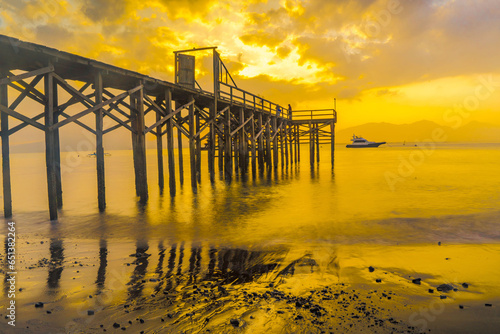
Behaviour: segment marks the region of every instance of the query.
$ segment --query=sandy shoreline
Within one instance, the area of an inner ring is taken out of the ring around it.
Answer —
[[[366,245],[335,247],[325,245],[299,249],[277,246],[256,250],[216,247],[209,244],[165,243],[159,240],[144,242],[118,239],[102,240],[85,239],[81,240],[23,237],[19,242],[18,292],[16,296],[17,315],[15,332],[6,325],[6,294],[0,307],[2,333],[99,333],[103,332],[164,333],[328,333],[361,332],[394,333],[411,332],[494,333],[500,325],[499,294],[496,267],[490,267],[498,261],[498,245],[429,245],[417,247],[396,247],[391,251],[384,248],[377,255]],[[414,257],[441,256],[441,252],[448,254],[438,265],[455,275],[446,277],[437,269],[434,261],[428,267],[434,274],[424,270],[426,261],[416,262]],[[477,268],[471,268],[465,254],[483,259]],[[440,284],[450,284],[452,291],[437,291]],[[406,259],[406,268],[397,262]],[[355,255],[352,247],[363,254]],[[44,307],[34,307],[40,301]]]

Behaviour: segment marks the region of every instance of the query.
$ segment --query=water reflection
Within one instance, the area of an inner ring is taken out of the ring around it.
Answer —
[[[152,254],[148,254],[147,252],[149,248],[147,242],[142,242],[138,241],[135,253],[130,255],[130,256],[135,258],[134,262],[135,266],[134,270],[131,276],[130,281],[126,284],[130,286],[128,289],[128,296],[127,300],[131,301],[141,297],[144,289],[145,281],[144,279],[146,275],[149,262],[148,258]]]
[[[50,260],[48,268],[48,272],[47,285],[50,293],[56,293],[59,286],[60,281],[62,273],[64,269],[63,263],[64,261],[64,255],[63,240],[58,238],[52,238],[50,241],[50,245],[49,249],[50,255]]]
[[[108,252],[107,245],[107,240],[105,239],[100,239],[99,245],[99,266],[97,274],[97,278],[95,282],[97,287],[97,290],[100,291],[104,288],[105,284],[107,263],[107,256]]]

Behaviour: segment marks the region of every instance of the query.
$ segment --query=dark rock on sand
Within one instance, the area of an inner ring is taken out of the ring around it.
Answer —
[[[459,305],[459,308],[462,309],[465,307],[463,305]]]
[[[376,279],[377,284],[378,283],[381,283],[382,280],[380,279]]]
[[[430,293],[433,293],[434,291],[434,289],[428,289],[429,294]]]
[[[440,295],[440,299],[446,299],[447,297],[448,296],[442,295]]]
[[[492,307],[492,304],[486,303],[485,306],[488,307]]]
[[[45,306],[44,305],[44,303],[42,302],[37,302],[36,304],[35,302],[35,307],[38,308]]]
[[[120,326],[121,325],[115,322],[113,325],[114,328],[119,328]]]
[[[88,310],[87,313],[89,316],[94,315],[94,311],[92,310]]]
[[[374,267],[371,266],[368,268],[369,272],[374,272],[375,268],[374,270]]]
[[[437,291],[445,292],[446,293],[452,290],[453,290],[453,286],[450,284],[441,284],[441,285],[437,287]]]
[[[421,278],[415,278],[417,279],[413,279],[412,282],[412,283],[420,285],[421,283]]]
[[[238,327],[239,325],[239,320],[235,319],[231,319],[230,322],[230,324],[234,326],[234,327]]]
[[[469,286],[469,284],[467,283],[462,283],[462,287],[464,288],[468,288]]]

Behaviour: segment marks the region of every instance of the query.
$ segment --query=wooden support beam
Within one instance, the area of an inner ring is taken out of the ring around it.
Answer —
[[[215,102],[210,105],[209,114],[209,121],[204,125],[209,124],[210,127],[207,141],[208,143],[208,165],[210,182],[213,183],[215,182],[215,155],[216,133],[216,128],[214,123],[216,119],[216,106]]]
[[[19,120],[35,127],[43,131],[45,131],[45,126],[11,109],[6,106],[0,104],[0,111],[3,113],[13,117]]]
[[[57,207],[57,197],[56,174],[56,162],[54,149],[55,147],[54,128],[52,128],[54,121],[54,107],[55,103],[54,98],[54,85],[53,74],[45,74],[45,97],[46,101],[45,112],[45,132],[46,154],[46,162],[47,178],[48,194],[49,210],[50,220],[57,220],[58,216]]]
[[[310,165],[313,166],[314,164],[315,149],[314,140],[314,124],[313,126],[311,122],[309,122],[309,138],[310,156]]]
[[[94,112],[114,102],[118,101],[134,94],[142,91],[142,84],[132,89],[108,100],[102,102],[97,105],[91,100],[89,104],[94,105],[88,109],[74,115],[52,126],[52,128],[58,128],[63,126],[90,113]],[[65,84],[60,86],[64,88],[70,87],[73,89],[70,85]],[[83,98],[87,99],[87,97],[75,90]],[[145,115],[143,110],[138,112],[143,116]],[[109,114],[106,110],[105,112],[109,117]],[[141,101],[141,106],[143,105]],[[141,132],[142,134],[142,127]]]
[[[9,132],[9,136],[30,125],[31,124],[26,123],[22,123],[12,128],[7,132]],[[45,114],[45,112],[43,112],[32,118],[33,121],[36,121],[42,118],[44,118]],[[7,114],[6,116],[8,116]]]
[[[257,124],[259,131],[258,135],[256,135],[255,139],[257,140],[258,138],[258,161],[259,167],[262,171],[264,167],[264,150],[263,146],[264,140],[262,136],[261,135],[265,130],[267,126],[266,122],[266,126],[263,126],[262,112],[258,112],[258,124]]]
[[[59,129],[55,129],[53,132],[54,138],[54,147],[55,169],[56,184],[57,202],[57,208],[61,209],[63,205],[62,190],[61,161],[60,154],[60,142]],[[56,111],[58,108],[58,91],[56,82],[53,82],[54,115],[53,116],[55,125],[58,121],[59,115]]]
[[[250,116],[252,120],[251,123],[251,131],[250,135],[251,141],[251,154],[252,174],[255,178],[256,172],[256,164],[257,166],[256,159],[256,149],[255,130],[255,110],[253,110],[251,116]]]
[[[195,109],[199,111],[195,112],[195,129],[196,133],[193,139],[195,141],[196,165],[196,172],[197,182],[201,184],[201,139],[199,134],[201,133],[201,115],[200,109],[196,108]],[[196,107],[196,105],[193,106]]]
[[[194,98],[191,94],[190,98],[191,103],[188,110],[189,112],[188,127],[189,125],[189,141],[190,161],[191,183],[192,188],[195,193],[197,192],[196,162],[195,141],[194,135],[196,130],[194,129],[196,128],[194,110]]]
[[[182,121],[178,120],[183,118],[182,117],[180,113],[177,117],[177,122],[172,123],[178,130],[177,139],[178,137],[178,150],[179,170],[179,177],[181,188],[182,186],[184,181],[183,164],[183,144],[182,139],[183,129],[178,125]],[[179,109],[183,110],[182,109],[177,107],[177,101],[176,103],[176,110]],[[189,134],[187,134],[188,139],[189,138]]]
[[[335,147],[335,122],[332,121],[330,124],[331,134],[331,162],[332,168],[334,167],[334,163]]]
[[[96,118],[96,131],[95,129],[96,137],[96,159],[97,177],[98,199],[98,203],[99,211],[102,212],[104,211],[106,206],[105,185],[105,163],[104,158],[103,135],[103,117],[104,113],[102,108],[96,110],[95,114]],[[102,74],[99,70],[95,74],[94,91],[95,89],[95,104],[100,105],[103,101],[103,81]]]
[[[316,159],[319,166],[320,158],[320,148],[319,137],[319,133],[318,124],[316,124],[316,129],[315,133],[316,137]]]
[[[242,175],[243,174],[247,171],[245,171],[246,163],[246,153],[245,155],[247,143],[246,137],[245,130],[244,126],[251,120],[251,118],[245,119],[244,109],[240,106],[239,111],[240,123],[243,123],[237,128],[240,128],[240,134],[238,139],[240,144],[239,147],[239,151],[238,160],[240,167]]]
[[[22,86],[21,82],[17,83],[12,83],[8,86],[18,91],[22,94],[22,93],[26,93],[27,97],[28,97],[34,101],[37,102],[42,105],[45,106],[45,97],[42,93],[43,98],[41,98],[33,93],[35,91],[40,94],[42,94],[35,89],[29,90],[23,86]],[[28,87],[27,83],[25,87]]]
[[[156,135],[157,153],[158,176],[158,183],[161,193],[163,192],[164,184],[164,175],[163,156],[163,152],[162,129],[162,124],[159,124],[156,129],[157,137]],[[159,107],[155,107],[156,121],[159,121],[164,113]],[[145,99],[150,100],[146,94]],[[153,101],[150,102],[157,106]]]
[[[244,128],[245,125],[250,121],[251,121],[251,118],[249,118],[240,125],[234,130],[230,133],[231,138],[233,136],[243,128]]]
[[[284,140],[285,158],[285,163],[287,168],[289,165],[289,154],[288,145],[288,141],[289,133],[288,135],[289,129],[288,122],[289,121],[285,120],[284,127]]]
[[[42,75],[53,72],[54,71],[54,67],[53,66],[49,66],[40,69],[14,76],[8,76],[10,77],[0,79],[0,85],[6,85],[11,83],[16,82],[32,77]]]
[[[224,127],[224,158],[225,180],[231,180],[232,176],[232,142],[230,134],[231,124],[231,112],[230,108],[226,110],[224,117],[225,122]]]
[[[175,196],[176,192],[175,171],[174,149],[173,128],[173,118],[169,118],[166,123],[167,147],[168,160],[169,168],[169,187],[171,196]],[[166,109],[167,115],[172,113],[172,95],[171,90],[167,88],[165,91],[165,99]]]
[[[100,110],[107,116],[113,120],[118,123],[119,126],[122,126],[126,128],[130,131],[132,132],[137,131],[127,124],[128,122],[129,121],[124,121],[109,112],[109,110],[101,109],[98,110]],[[74,120],[73,122],[75,122]]]
[[[182,112],[182,110],[191,106],[194,102],[192,101],[176,109],[173,113],[169,114],[168,114],[159,120],[156,121],[156,123],[149,127],[144,130],[144,133],[150,132],[151,130],[167,121],[167,120],[181,112]]]
[[[136,189],[137,194],[140,198],[140,203],[146,203],[148,197],[146,155],[144,127],[144,111],[143,84],[139,85],[140,89],[134,92],[130,95],[131,99],[131,105],[135,111],[131,111],[132,115],[132,127],[136,130],[132,133],[133,143],[134,165],[135,169]]]
[[[43,75],[37,75],[32,81],[17,98],[9,107],[11,110],[15,110],[33,88],[39,83],[42,78],[43,80]]]
[[[271,144],[271,133],[272,135],[271,128],[271,122],[269,121],[265,123],[267,124],[266,128],[265,136],[266,142],[266,163],[268,168],[270,168],[272,167],[272,163]],[[268,115],[268,120],[271,120],[272,122],[272,116],[270,115]]]
[[[0,118],[2,157],[2,165],[3,187],[4,218],[8,218],[12,217],[12,208],[11,185],[10,162],[9,130],[9,123],[8,114],[4,113],[1,113]],[[8,89],[6,85],[0,85],[0,105],[6,107],[9,105],[8,96]],[[7,72],[5,68],[0,68],[0,76],[5,76]]]
[[[277,118],[279,117],[274,116],[272,121],[273,123],[273,134],[272,138],[273,144],[273,156],[274,168],[276,169],[278,166],[278,140],[277,136],[276,136],[279,130],[277,124]]]

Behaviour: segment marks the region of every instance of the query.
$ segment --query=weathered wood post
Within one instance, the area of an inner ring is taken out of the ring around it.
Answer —
[[[272,121],[273,125],[273,162],[274,168],[277,168],[279,163],[278,158],[278,128],[277,124],[278,118],[277,116],[274,116]]]
[[[224,154],[224,158],[225,178],[229,181],[232,177],[232,139],[230,134],[231,130],[231,109],[227,108],[224,115],[225,119],[224,130],[224,147],[225,151]]]
[[[239,160],[241,172],[243,175],[246,171],[246,161],[247,157],[246,155],[247,147],[247,143],[245,129],[245,118],[244,109],[242,106],[240,109],[240,119],[242,128],[240,130],[240,138],[239,136],[240,147]]]
[[[315,125],[316,143],[316,158],[318,165],[320,161],[320,153],[319,130],[319,124],[317,124]]]
[[[272,164],[271,145],[270,141],[271,137],[271,114],[269,114],[268,117],[268,119],[266,123],[267,124],[266,129],[266,134],[265,132],[266,138],[266,160],[267,168],[272,168]]]
[[[199,133],[194,140],[195,140],[196,166],[196,172],[197,182],[201,184],[201,133]],[[196,126],[195,133],[199,132],[201,128],[200,119],[200,111],[199,109],[196,113],[196,108],[195,111],[195,118]]]
[[[163,150],[163,133],[162,135],[163,129],[163,125],[159,124],[156,128],[156,138],[157,154],[158,180],[158,184],[160,189],[160,193],[163,193],[164,185],[164,173]],[[155,110],[156,122],[160,121],[162,117],[161,111]],[[157,100],[157,104],[161,106],[161,102]]]
[[[259,132],[258,145],[258,159],[259,169],[263,170],[264,166],[264,135],[265,131],[263,128],[263,123],[262,112],[261,110],[258,114],[258,124],[257,124]]]
[[[55,128],[53,134],[54,132],[54,148],[55,170],[56,187],[57,199],[57,206],[59,209],[63,207],[62,186],[61,166],[60,149],[60,145],[59,128]],[[57,111],[58,109],[58,89],[57,82],[53,79],[53,100],[54,114],[53,116],[54,120],[54,124],[58,124],[58,117],[59,115]]]
[[[12,207],[11,186],[10,163],[9,129],[9,123],[8,114],[2,112],[0,113],[2,149],[2,164],[3,186],[4,217],[8,218],[12,217]],[[8,88],[7,84],[2,84],[0,87],[0,106],[9,107],[8,96]],[[3,66],[0,70],[0,78],[6,78],[8,71]]]
[[[288,140],[288,136],[289,138],[288,132],[289,130],[288,121],[284,121],[284,134],[283,132],[284,138],[285,157],[286,168],[287,167],[289,166],[289,159]]]
[[[182,135],[182,131],[178,128],[177,136],[178,142],[178,150],[179,172],[179,181],[181,186],[181,188],[184,182],[183,163],[183,148]],[[182,125],[183,121],[182,115],[182,111],[181,110],[177,116],[177,123],[180,127]],[[180,105],[176,100],[175,104],[175,108],[177,109],[181,106]]]
[[[251,123],[251,153],[252,157],[251,159],[252,169],[252,173],[255,177],[256,171],[256,149],[255,130],[255,105],[254,107],[254,111],[253,109],[250,117],[252,118]]]
[[[170,117],[167,121],[166,127],[167,141],[168,158],[169,170],[169,187],[171,196],[175,196],[176,192],[175,169],[174,144],[173,117]],[[165,98],[166,110],[168,116],[173,112],[172,109],[172,94],[170,89],[166,88],[165,91]]]
[[[189,144],[190,158],[191,180],[191,185],[194,191],[198,190],[197,189],[197,180],[196,173],[197,175],[196,166],[196,153],[195,140],[196,142],[195,134],[196,128],[194,111],[195,109],[194,102],[194,98],[192,95],[188,98],[191,103],[188,108],[189,113],[188,117],[189,127]]]
[[[314,164],[315,147],[314,143],[315,145],[314,125],[313,127],[311,120],[309,123],[309,138],[310,156],[310,165],[313,166]]]
[[[209,111],[209,121],[212,122],[209,127],[209,131],[208,140],[209,143],[208,148],[208,163],[210,182],[213,183],[215,182],[215,147],[216,141],[215,124],[216,108],[215,110],[216,101],[210,106]]]
[[[95,111],[96,120],[96,155],[97,175],[98,197],[98,203],[99,211],[104,211],[106,206],[105,189],[105,164],[104,160],[103,137],[103,112],[102,108]],[[99,70],[95,74],[94,90],[95,92],[95,103],[99,104],[103,102],[103,83],[102,74]]]
[[[281,124],[278,130],[279,132],[279,142],[281,157],[281,165],[282,169],[283,169],[285,165],[284,138],[284,120],[281,120]]]
[[[297,124],[295,127],[295,163],[301,162],[300,161],[300,125]]]
[[[50,220],[57,220],[58,217],[57,206],[56,161],[55,156],[55,142],[54,129],[51,128],[54,124],[54,80],[52,74],[49,73],[45,75],[44,85],[44,89],[46,101],[45,106],[45,133],[46,155],[47,184],[48,188],[48,196]]]
[[[144,111],[144,89],[143,87],[131,95],[131,102],[132,112],[132,122],[133,128],[136,134],[133,138],[133,149],[136,184],[136,192],[142,203],[146,202],[148,198],[147,173],[146,157],[145,134]],[[142,82],[139,83],[143,86]]]
[[[332,169],[334,165],[335,141],[335,123],[333,120],[330,125],[331,129],[331,159]]]

